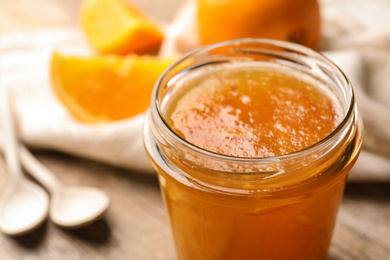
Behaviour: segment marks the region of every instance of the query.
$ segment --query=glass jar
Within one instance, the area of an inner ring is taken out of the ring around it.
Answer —
[[[184,56],[166,70],[158,81],[154,90],[144,129],[144,140],[147,152],[157,171],[164,200],[169,215],[179,259],[224,259],[287,259],[312,260],[326,259],[337,215],[348,173],[355,162],[361,149],[363,126],[356,107],[352,86],[342,71],[324,56],[308,48],[291,43],[271,40],[251,39],[240,39],[202,47]],[[343,110],[341,123],[326,137],[315,144],[299,151],[279,156],[263,158],[241,158],[219,154],[202,149],[186,141],[174,132],[163,117],[166,102],[181,84],[175,84],[180,80],[191,79],[188,75],[202,68],[239,62],[268,63],[286,71],[293,71],[294,75],[306,77],[326,87],[335,94]]]

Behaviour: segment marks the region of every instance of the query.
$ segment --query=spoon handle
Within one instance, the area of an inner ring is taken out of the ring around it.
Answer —
[[[15,130],[15,126],[13,120],[13,113],[10,100],[11,98],[8,86],[5,84],[0,87],[0,113],[1,123],[5,138],[4,139],[4,154],[7,167],[8,171],[11,175],[13,180],[17,180],[23,177],[22,169],[20,164],[19,149]]]
[[[61,185],[57,178],[52,174],[50,170],[37,160],[33,155],[26,147],[22,146],[20,148],[20,154],[22,163],[24,167],[31,176],[32,176],[46,188],[51,194],[55,192],[56,191],[58,191]]]
[[[0,115],[3,134],[0,131],[0,147],[3,150],[9,171],[15,179],[23,177],[23,174],[20,162],[21,161],[26,170],[37,180],[51,192],[53,192],[59,188],[60,184],[59,182],[49,170],[35,158],[29,150],[18,142],[12,110],[12,98],[6,85],[0,86]]]
[[[36,158],[23,144],[19,144],[19,150],[20,160],[22,164],[28,173],[32,176],[39,182],[51,193],[58,189],[61,184],[53,174],[40,162]],[[5,143],[6,141],[3,135],[2,131],[0,131],[0,151],[5,151]]]

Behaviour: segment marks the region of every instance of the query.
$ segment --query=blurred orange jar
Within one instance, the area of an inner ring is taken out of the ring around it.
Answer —
[[[203,47],[181,58],[162,75],[155,88],[144,131],[145,146],[152,161],[159,174],[159,180],[170,219],[179,259],[223,260],[230,259],[287,259],[312,260],[326,259],[348,172],[356,161],[362,142],[362,124],[355,105],[352,87],[342,72],[324,56],[303,46],[285,42],[268,40],[240,39]]]

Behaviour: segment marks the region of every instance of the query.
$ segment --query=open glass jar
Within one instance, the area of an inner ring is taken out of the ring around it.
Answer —
[[[240,39],[203,47],[184,56],[164,72],[157,83],[153,93],[151,105],[145,122],[144,139],[147,151],[158,173],[163,196],[169,214],[179,259],[283,259],[315,260],[326,259],[338,210],[342,197],[348,173],[356,160],[361,148],[363,127],[357,110],[351,85],[340,69],[322,55],[305,47],[286,42],[256,39]],[[205,69],[228,64],[259,66],[268,65],[284,71],[290,71],[295,77],[310,78],[310,81],[322,86],[335,95],[342,110],[342,118],[333,131],[315,144],[300,150],[283,155],[259,158],[229,156],[203,149],[187,141],[171,128],[164,116],[171,103],[168,99],[181,97],[175,94],[183,84],[178,83],[192,80],[191,75]]]

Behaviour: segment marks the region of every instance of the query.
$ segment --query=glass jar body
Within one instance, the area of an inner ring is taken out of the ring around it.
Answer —
[[[185,57],[164,74],[158,83],[145,125],[144,137],[146,149],[158,173],[163,196],[169,214],[179,259],[326,259],[348,172],[356,160],[361,147],[362,135],[362,126],[353,99],[353,93],[347,81],[337,68],[321,56],[300,46],[282,42],[245,39],[207,47]],[[216,155],[195,147],[179,138],[165,123],[161,111],[164,99],[174,87],[172,83],[179,74],[182,79],[191,70],[221,62],[232,63],[245,60],[274,63],[289,69],[304,70],[305,75],[318,73],[311,61],[318,59],[317,67],[331,66],[323,75],[312,77],[321,81],[327,79],[344,103],[345,117],[339,127],[326,139],[303,151],[285,156],[270,158],[239,158]]]

